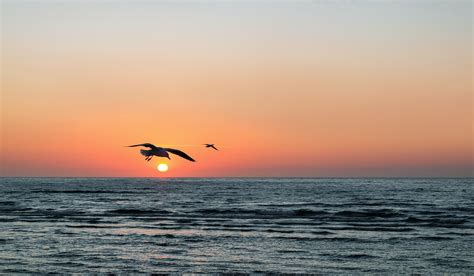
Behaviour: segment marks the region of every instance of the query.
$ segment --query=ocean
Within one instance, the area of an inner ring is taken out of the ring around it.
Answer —
[[[139,178],[0,178],[0,273],[91,273],[98,272],[127,273],[166,273],[171,272],[214,273],[224,272],[263,273],[474,273],[474,182],[472,178],[444,179],[366,178],[191,178],[187,179]]]

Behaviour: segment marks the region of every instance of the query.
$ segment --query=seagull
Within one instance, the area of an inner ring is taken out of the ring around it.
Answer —
[[[206,148],[212,148],[216,150],[219,150],[213,145],[215,144],[204,144]]]
[[[169,153],[171,153],[179,156],[190,161],[195,162],[195,160],[185,153],[179,150],[170,148],[166,148],[158,147],[150,143],[146,143],[142,144],[139,144],[127,146],[128,147],[146,147],[151,149],[147,150],[142,149],[141,148],[140,153],[147,158],[145,158],[146,162],[151,160],[153,156],[164,157],[171,159],[169,155]]]

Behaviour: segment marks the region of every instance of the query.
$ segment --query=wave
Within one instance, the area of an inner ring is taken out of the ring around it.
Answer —
[[[380,257],[367,254],[361,253],[356,253],[352,254],[342,255],[337,255],[337,257],[347,258],[352,259],[359,259],[364,258],[362,259],[376,258],[380,258]]]
[[[470,236],[474,235],[474,233],[464,232],[442,232],[444,233],[439,233],[443,235],[448,235],[463,236]]]
[[[405,220],[406,222],[411,223],[428,223],[431,225],[457,225],[466,223],[468,220],[464,218],[450,218],[446,219],[436,218],[420,218],[411,216]]]
[[[237,208],[227,209],[209,209],[202,209],[194,211],[194,212],[207,215],[226,216],[226,215],[233,216],[237,215],[244,216],[248,216],[252,215],[258,218],[293,218],[304,217],[325,216],[329,214],[328,212],[324,211],[319,211],[308,209],[284,210],[258,209],[241,209]]]
[[[414,228],[406,227],[381,227],[361,226],[356,226],[352,227],[344,226],[338,227],[329,226],[325,227],[320,227],[323,229],[334,230],[342,231],[340,230],[357,231],[367,231],[388,232],[406,232],[415,231],[415,229]]]
[[[4,244],[12,240],[10,239],[0,238],[0,244]]]
[[[335,213],[334,216],[345,217],[353,217],[374,218],[387,218],[400,217],[405,215],[398,211],[390,209],[364,209],[366,210],[356,211],[351,211],[347,210],[341,211]]]
[[[143,193],[139,191],[128,191],[102,190],[34,190],[30,192],[33,193],[57,194],[55,193],[63,194],[84,194],[82,193],[89,194],[126,194]]]
[[[267,231],[265,232],[274,233],[295,233],[295,231],[293,230],[283,230],[277,229],[279,230],[272,229],[268,229],[264,231]]]
[[[106,214],[119,215],[134,215],[141,216],[160,215],[168,215],[172,214],[172,212],[165,210],[158,210],[140,209],[117,209],[106,212]]]
[[[366,239],[353,238],[349,237],[318,237],[298,236],[277,236],[271,238],[282,239],[290,240],[305,241],[309,241],[313,240],[315,241],[319,240],[326,241],[349,242],[364,243],[372,242],[374,242]]]
[[[116,226],[100,225],[95,225],[86,224],[82,225],[65,225],[65,227],[70,228],[116,228]]]
[[[18,206],[17,202],[11,201],[0,201],[0,210],[2,213],[7,212],[22,212],[32,210],[32,208]]]
[[[317,235],[331,235],[336,233],[329,231],[328,231],[313,231],[310,233]]]
[[[417,239],[432,241],[438,241],[449,240],[453,240],[453,238],[444,236],[420,236],[418,237],[415,238]]]
[[[474,213],[474,208],[470,207],[454,207],[450,208],[447,208],[448,210],[453,211],[457,211],[471,213],[471,214]]]
[[[414,225],[420,227],[443,228],[473,228],[464,224],[468,223],[468,219],[464,218],[431,218],[433,217],[426,218],[410,217],[405,220],[405,222],[409,225]]]
[[[28,212],[24,213],[24,215],[36,217],[58,218],[70,217],[77,216],[82,216],[87,214],[86,212],[77,210],[67,210],[41,209],[35,209],[30,212]]]

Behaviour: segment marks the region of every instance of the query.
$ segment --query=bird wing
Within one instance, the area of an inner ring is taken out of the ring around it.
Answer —
[[[164,150],[171,153],[179,156],[190,161],[195,162],[195,160],[185,153],[179,150],[170,148],[164,148]]]
[[[147,147],[153,149],[157,147],[150,143],[143,143],[145,144],[141,144],[131,145],[127,147],[136,147],[140,146]]]
[[[209,146],[218,151],[218,149],[213,145]]]

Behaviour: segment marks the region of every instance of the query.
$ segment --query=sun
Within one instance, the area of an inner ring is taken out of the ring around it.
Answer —
[[[160,172],[164,172],[168,171],[168,165],[163,163],[160,163],[157,167],[158,171]]]

